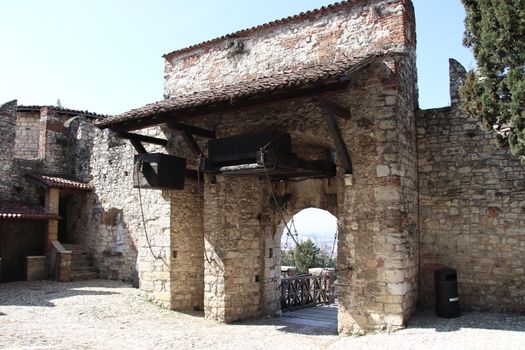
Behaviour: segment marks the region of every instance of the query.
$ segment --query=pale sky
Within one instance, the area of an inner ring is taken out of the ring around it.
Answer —
[[[191,1],[173,0],[45,0],[0,1],[0,31],[2,46],[0,58],[0,103],[14,99],[25,105],[54,105],[59,97],[64,107],[109,114],[117,114],[163,98],[163,63],[162,54],[232,32],[332,3],[332,0],[273,0],[257,1],[235,0],[195,0]],[[418,71],[421,107],[426,108],[448,105],[448,57],[454,57],[468,68],[474,68],[474,61],[469,51],[461,46],[464,12],[460,0],[415,0],[418,41]]]

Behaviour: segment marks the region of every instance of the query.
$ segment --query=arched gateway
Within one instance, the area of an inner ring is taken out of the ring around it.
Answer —
[[[136,186],[165,189],[161,191],[141,191],[141,205],[159,208],[154,215],[166,217],[159,230],[150,230],[148,239],[139,238],[138,270],[141,287],[156,301],[175,310],[204,309],[206,318],[227,322],[275,314],[279,311],[278,262],[271,252],[279,249],[280,209],[292,213],[307,206],[326,208],[339,217],[338,269],[339,273],[339,332],[346,333],[402,326],[415,308],[418,264],[417,227],[416,153],[414,115],[416,104],[415,39],[413,9],[410,1],[346,1],[324,8],[235,33],[165,55],[165,99],[99,122],[98,127],[118,132],[118,136],[130,139],[140,156],[135,158]],[[163,145],[173,158],[151,155],[156,146],[143,147],[142,143]]]

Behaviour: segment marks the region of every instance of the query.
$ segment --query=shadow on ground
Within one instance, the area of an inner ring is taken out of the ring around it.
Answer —
[[[450,319],[437,317],[432,310],[423,310],[417,312],[413,317],[408,320],[407,325],[407,329],[433,329],[438,332],[452,332],[467,328],[474,329],[500,330],[521,332],[525,332],[525,315],[501,313],[477,312],[463,311],[460,317]]]
[[[77,282],[70,282],[62,283],[47,280],[35,282],[13,282],[0,284],[0,306],[31,306],[56,307],[52,300],[77,296],[96,295],[96,296],[118,294],[114,292],[91,290],[90,287],[97,287],[112,288],[106,283],[102,283],[97,280]],[[118,287],[123,287],[121,283]],[[0,316],[5,314],[0,312]]]
[[[434,332],[454,332],[465,329],[497,330],[515,332],[525,332],[525,315],[501,313],[477,312],[473,312],[463,311],[462,316],[457,318],[446,319],[435,316],[433,310],[424,310],[416,312],[407,323],[407,327],[400,332],[402,334]],[[283,332],[307,335],[337,335],[337,314],[335,314],[334,325],[329,327],[316,326],[303,320],[286,317],[286,312],[283,317],[278,317],[242,322],[237,322],[233,324],[251,325],[255,326],[260,325],[271,325],[276,326],[278,330]]]

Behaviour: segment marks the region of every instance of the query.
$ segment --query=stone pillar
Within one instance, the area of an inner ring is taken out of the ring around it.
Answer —
[[[40,131],[38,157],[44,161],[44,170],[51,173],[69,173],[69,169],[70,165],[66,155],[66,150],[68,142],[68,130],[65,128],[63,119],[59,118],[55,111],[52,107],[43,107],[40,113]]]
[[[71,281],[72,254],[71,251],[63,251],[57,253],[56,280],[59,282],[67,282]]]
[[[217,184],[206,186],[205,191],[204,214],[205,262],[205,283],[204,298],[205,318],[226,322],[259,317],[262,313],[262,255],[261,237],[263,237],[263,230],[261,225],[262,191],[263,186],[257,178],[226,178],[219,176]]]
[[[342,131],[354,157],[354,173],[352,177],[341,175],[339,203],[338,283],[339,301],[339,333],[350,334],[361,333],[376,329],[396,329],[402,327],[415,309],[417,299],[418,243],[417,188],[414,103],[415,99],[415,56],[404,59],[384,61],[384,66],[392,72],[390,80],[397,89],[385,89],[380,99],[380,105],[376,106],[374,116],[368,119],[371,123],[370,133],[357,133],[350,123],[342,122]],[[385,78],[381,84],[389,82]]]
[[[172,298],[171,309],[179,311],[202,310],[204,297],[204,269],[203,254],[204,250],[202,198],[202,189],[197,188],[197,184],[187,180],[184,190],[172,191],[171,214],[171,248],[172,252],[171,271],[171,294]]]
[[[46,193],[45,204],[45,209],[48,213],[57,214],[59,213],[59,189],[55,188],[49,188]],[[46,254],[48,254],[50,250],[52,241],[56,241],[58,238],[58,220],[54,219],[49,219],[47,226],[47,235]]]
[[[456,60],[450,57],[449,62],[449,87],[450,93],[451,105],[456,105],[461,101],[460,93],[460,89],[463,84],[466,77],[466,69]]]

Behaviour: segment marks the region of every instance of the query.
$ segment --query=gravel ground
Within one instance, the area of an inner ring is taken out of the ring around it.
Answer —
[[[466,313],[460,318],[448,320],[435,317],[432,312],[420,312],[411,319],[406,329],[390,334],[374,334],[361,337],[338,337],[332,328],[320,329],[288,322],[284,318],[266,319],[227,325],[205,320],[202,316],[179,313],[161,309],[142,299],[138,290],[120,282],[99,280],[69,283],[41,282],[0,283],[0,347],[10,349],[247,349],[346,349],[525,349],[525,316],[504,314]]]

